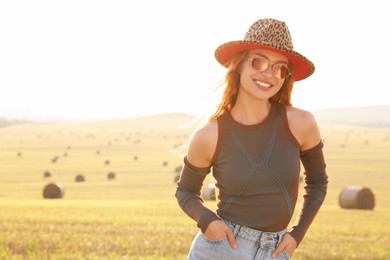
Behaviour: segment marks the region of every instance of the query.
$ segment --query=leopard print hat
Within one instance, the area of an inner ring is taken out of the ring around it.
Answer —
[[[265,19],[260,19],[254,23],[252,25],[247,32],[243,40],[235,41],[231,41],[223,44],[218,47],[215,52],[215,56],[218,62],[225,67],[228,67],[232,58],[237,54],[243,51],[254,49],[263,49],[273,51],[281,54],[288,58],[294,67],[294,80],[297,81],[305,79],[314,73],[315,67],[311,61],[301,54],[293,50],[293,42],[288,28],[285,22],[279,21],[275,19],[267,18]]]

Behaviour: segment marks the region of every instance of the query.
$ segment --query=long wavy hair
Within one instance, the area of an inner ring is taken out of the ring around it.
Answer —
[[[232,58],[231,62],[225,77],[217,87],[225,86],[225,89],[223,93],[222,98],[215,112],[210,116],[209,120],[213,120],[217,118],[224,113],[232,109],[236,102],[239,90],[240,82],[240,78],[239,69],[241,64],[247,56],[248,51],[244,51],[236,55]],[[291,105],[291,97],[294,81],[294,69],[291,63],[288,64],[291,72],[291,75],[285,79],[284,83],[279,91],[273,96],[268,100],[272,103],[277,103],[289,106]]]

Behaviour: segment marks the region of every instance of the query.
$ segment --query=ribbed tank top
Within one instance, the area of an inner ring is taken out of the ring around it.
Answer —
[[[300,148],[297,141],[289,129],[285,106],[273,103],[265,120],[255,125],[244,125],[234,120],[230,112],[226,112],[218,118],[218,138],[216,151],[213,158],[213,175],[217,182],[216,185],[219,190],[219,198],[217,214],[221,217],[235,223],[259,230],[276,232],[285,229],[288,225],[293,214],[297,199],[299,184],[300,162]]]

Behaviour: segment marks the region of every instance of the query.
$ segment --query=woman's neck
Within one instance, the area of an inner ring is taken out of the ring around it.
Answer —
[[[250,104],[244,104],[236,103],[234,107],[231,110],[231,114],[234,120],[242,124],[247,125],[254,125],[260,123],[265,120],[268,115],[271,108],[271,104],[268,100],[264,102],[258,102]]]

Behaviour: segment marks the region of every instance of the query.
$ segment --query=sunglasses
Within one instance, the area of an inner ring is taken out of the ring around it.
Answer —
[[[261,72],[265,71],[270,67],[268,66],[272,65],[272,70],[273,76],[279,79],[284,79],[291,75],[290,69],[289,68],[286,64],[282,63],[272,63],[267,59],[263,57],[259,56],[255,56],[257,57],[248,58],[251,62],[252,67],[256,70],[260,71]]]

